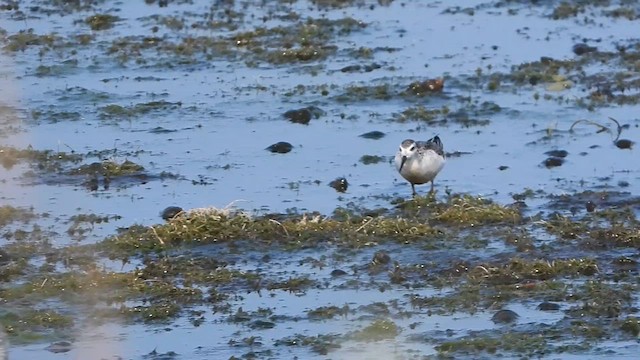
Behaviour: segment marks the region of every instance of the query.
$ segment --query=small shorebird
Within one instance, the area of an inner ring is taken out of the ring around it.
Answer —
[[[436,136],[426,141],[416,141],[409,139],[403,141],[400,146],[398,151],[395,156],[395,164],[398,171],[411,185],[414,197],[416,196],[415,185],[424,184],[431,181],[431,188],[430,192],[434,192],[434,179],[444,166],[445,162],[445,155],[443,149],[443,145],[439,137]]]

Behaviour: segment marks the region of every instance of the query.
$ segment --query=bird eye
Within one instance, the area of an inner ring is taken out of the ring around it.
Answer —
[[[411,146],[410,151],[414,151],[415,150],[415,146]]]

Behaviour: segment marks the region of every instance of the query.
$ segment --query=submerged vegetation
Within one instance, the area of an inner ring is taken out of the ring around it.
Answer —
[[[335,249],[332,275],[343,280],[342,290],[368,288],[374,278],[378,288],[403,289],[443,288],[448,290],[437,295],[425,296],[413,294],[407,304],[379,303],[357,309],[338,304],[307,311],[307,319],[334,321],[364,312],[376,314],[372,323],[339,336],[327,334],[315,338],[291,337],[278,340],[281,345],[302,345],[322,355],[336,350],[351,341],[377,341],[396,338],[406,330],[392,310],[414,317],[425,312],[445,315],[463,312],[474,314],[521,301],[541,303],[538,311],[559,311],[550,301],[560,302],[566,316],[576,320],[566,323],[574,337],[599,338],[613,334],[622,337],[637,333],[637,321],[632,317],[635,285],[610,283],[610,279],[619,279],[638,270],[637,263],[629,259],[612,259],[583,250],[582,257],[570,257],[588,239],[622,239],[608,244],[637,249],[640,243],[632,240],[638,236],[635,215],[623,206],[589,215],[535,220],[514,205],[505,206],[467,195],[451,194],[442,202],[430,196],[399,202],[395,210],[357,212],[341,209],[331,217],[313,213],[252,215],[235,209],[195,209],[178,213],[161,224],[148,227],[133,226],[95,244],[78,244],[49,250],[44,264],[36,266],[30,253],[19,247],[5,246],[3,251],[0,295],[6,305],[0,321],[17,343],[37,341],[68,336],[84,316],[149,323],[166,322],[186,315],[194,307],[209,306],[215,309],[233,309],[233,298],[244,292],[268,292],[275,296],[281,291],[303,295],[321,284],[314,276],[239,270],[232,259],[236,252],[263,254],[261,262],[269,264],[279,251],[297,256],[309,249]],[[534,336],[526,330],[506,334],[496,330],[481,337],[469,335],[431,339],[440,354],[472,354],[504,351],[529,355],[561,351],[550,343],[550,333],[566,333],[561,322]],[[518,256],[475,257],[455,251],[443,257],[438,250],[469,242],[469,229],[488,246],[505,237],[515,250],[531,231],[544,231],[560,240],[551,243],[528,240],[526,250]],[[271,329],[279,323],[276,313],[246,312],[238,308],[229,321],[247,323],[252,329]],[[85,308],[86,313],[69,316],[58,310],[31,310],[33,305],[57,300],[65,308]],[[36,216],[18,209],[6,208],[3,223],[7,226],[17,220],[32,221]],[[119,271],[107,270],[98,265],[105,257],[122,264],[135,263],[135,268]],[[361,263],[336,254],[347,251],[355,254],[377,250],[370,262]],[[301,257],[300,263],[323,268],[327,254],[315,258]],[[404,248],[420,252],[420,257],[408,261],[394,252]],[[110,219],[90,215],[73,220],[75,224],[104,222]],[[368,268],[364,277],[340,270],[339,267]],[[7,280],[21,278],[20,284],[9,286]],[[610,333],[593,331],[597,327],[611,328]],[[518,313],[503,311],[512,314],[512,321],[517,322]],[[208,316],[200,313],[198,323]],[[564,241],[567,232],[574,234]],[[577,328],[576,321],[585,323]]]

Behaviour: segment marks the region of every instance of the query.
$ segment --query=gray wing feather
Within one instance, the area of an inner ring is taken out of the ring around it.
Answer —
[[[424,142],[425,141],[420,141],[416,142],[416,143],[418,147],[421,151],[432,150],[436,152],[436,153],[440,155],[444,155],[444,150],[443,145],[439,137],[437,136],[436,136]]]

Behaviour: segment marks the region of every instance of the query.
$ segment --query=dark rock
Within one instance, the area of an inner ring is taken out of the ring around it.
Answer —
[[[545,155],[547,155],[551,157],[565,158],[568,154],[569,153],[565,150],[553,150],[545,152]]]
[[[500,324],[504,324],[511,323],[517,320],[519,316],[518,314],[511,310],[506,309],[502,309],[495,313],[492,317],[492,321],[497,324],[500,323]]]
[[[590,213],[595,211],[596,207],[596,204],[592,201],[587,201],[586,206],[586,211]]]
[[[564,160],[563,158],[555,157],[548,157],[543,163],[545,167],[550,168],[561,166],[564,162]]]
[[[290,143],[286,142],[280,142],[273,144],[265,149],[273,153],[285,154],[291,151],[293,147]]]
[[[183,212],[183,208],[176,206],[170,206],[166,208],[160,213],[161,218],[168,221],[172,219],[177,215],[182,212]]]
[[[284,117],[286,118],[290,121],[294,123],[305,124],[305,125],[309,123],[311,119],[311,112],[306,108],[302,108],[304,109],[292,110],[285,112]]]
[[[343,270],[339,269],[336,269],[332,271],[331,274],[332,277],[339,277],[347,275],[347,272]]]
[[[290,121],[294,123],[304,124],[308,124],[312,118],[316,118],[316,119],[325,114],[323,110],[317,107],[313,106],[308,107],[294,110],[290,110],[284,113],[284,117]]]
[[[559,304],[546,301],[541,303],[540,303],[537,308],[542,311],[556,311],[560,310],[560,306]]]
[[[633,141],[625,139],[620,139],[615,142],[615,144],[618,148],[623,149],[631,149],[634,143]]]
[[[277,325],[273,322],[264,320],[257,320],[250,324],[250,328],[255,329],[270,329],[275,327]]]
[[[333,187],[337,192],[339,192],[344,193],[348,188],[348,184],[349,186],[347,179],[343,177],[339,177],[341,178],[337,178],[329,183],[329,186]]]
[[[358,72],[361,70],[361,66],[359,65],[350,65],[341,69],[340,71],[344,73],[357,72]]]
[[[53,353],[63,353],[68,352],[73,349],[72,348],[72,344],[70,342],[66,341],[59,341],[61,342],[56,342],[51,344],[44,349],[47,350]]]
[[[371,132],[364,133],[358,136],[366,139],[370,139],[377,140],[382,138],[386,135],[384,132],[378,131],[369,131]]]
[[[377,69],[381,68],[381,65],[374,63],[372,63],[372,64],[364,66],[364,72],[370,72]]]
[[[594,52],[597,51],[597,47],[593,47],[588,45],[584,43],[579,43],[574,45],[572,49],[575,54],[579,56],[590,52]]]

